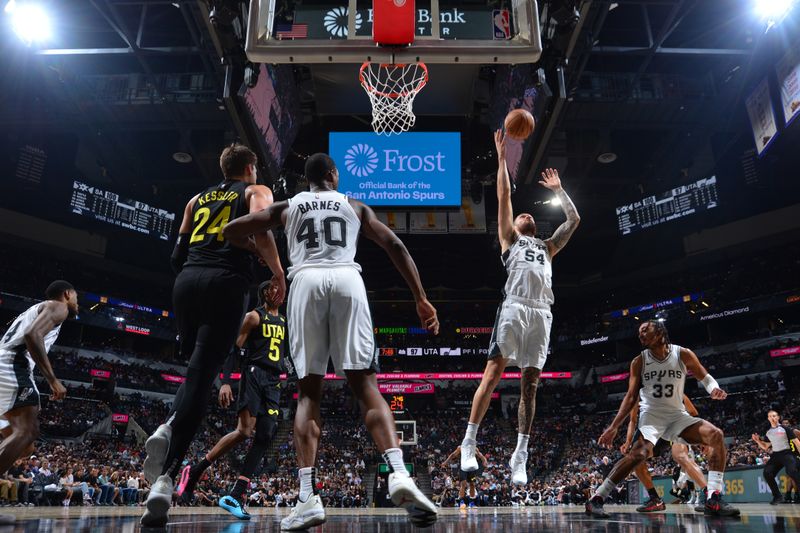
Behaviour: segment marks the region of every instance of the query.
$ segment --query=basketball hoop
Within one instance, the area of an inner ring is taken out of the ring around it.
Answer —
[[[368,61],[363,63],[359,72],[359,80],[370,99],[373,111],[372,126],[376,133],[389,135],[408,131],[414,126],[416,118],[413,112],[413,101],[417,94],[426,84],[428,80],[428,71],[426,65],[420,62],[407,64],[374,64]]]

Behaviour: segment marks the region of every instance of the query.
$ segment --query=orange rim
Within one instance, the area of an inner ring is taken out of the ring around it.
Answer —
[[[385,93],[377,90],[368,83],[364,76],[364,71],[373,64],[367,60],[362,65],[359,71],[359,78],[360,84],[369,92],[387,98],[398,98],[407,96],[410,94],[419,92],[427,83],[428,79],[428,73],[427,66],[421,62],[414,64],[423,69],[424,75],[415,88],[406,91],[400,92]],[[378,65],[380,69],[389,68],[394,68],[398,67],[403,68],[409,64],[392,64],[382,63]]]

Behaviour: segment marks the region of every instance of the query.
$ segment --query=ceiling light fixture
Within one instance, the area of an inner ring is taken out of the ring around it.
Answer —
[[[3,10],[10,15],[12,28],[15,34],[28,46],[34,43],[44,42],[51,37],[51,27],[50,20],[44,8],[36,4],[26,3],[9,2]]]

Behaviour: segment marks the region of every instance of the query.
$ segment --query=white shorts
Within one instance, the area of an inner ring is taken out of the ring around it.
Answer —
[[[503,302],[498,310],[489,350],[489,359],[500,356],[508,360],[507,364],[521,368],[533,367],[541,370],[544,366],[547,358],[551,326],[553,317],[549,307],[545,304],[534,306],[529,302],[509,296]]]
[[[640,413],[638,424],[638,430],[644,438],[655,445],[657,444],[659,439],[663,440],[685,444],[687,442],[679,437],[684,430],[696,423],[704,421],[700,418],[692,416],[685,411],[675,411],[673,412],[660,413],[648,412]]]
[[[0,416],[4,417],[7,412],[24,406],[40,406],[40,396],[34,380],[32,369],[25,354],[0,353]]]
[[[325,375],[331,358],[337,375],[343,376],[345,370],[364,370],[377,367],[373,327],[365,288],[360,274],[354,267],[311,267],[302,269],[294,275],[287,306],[290,349],[298,380],[310,374]]]

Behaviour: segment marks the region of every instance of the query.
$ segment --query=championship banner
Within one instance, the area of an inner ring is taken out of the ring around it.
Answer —
[[[462,202],[461,209],[457,212],[452,212],[448,213],[448,225],[450,233],[486,233],[487,228],[484,204],[477,204],[470,198],[462,198]]]
[[[447,233],[447,213],[439,212],[412,212],[408,214],[410,222],[409,226],[411,234],[440,234]]]
[[[111,373],[110,371],[95,369],[91,369],[90,372],[90,376],[105,379],[107,379],[111,377]]]
[[[769,89],[768,79],[766,77],[755,89],[751,95],[746,99],[746,107],[751,124],[758,155],[761,155],[777,134],[777,126]]]
[[[791,47],[776,65],[777,78],[780,88],[782,105],[786,126],[800,113],[800,52],[797,47]]]
[[[396,233],[408,233],[408,221],[407,217],[408,213],[404,212],[375,212],[377,218],[393,231]]]
[[[435,386],[431,383],[378,383],[380,394],[435,394]]]

